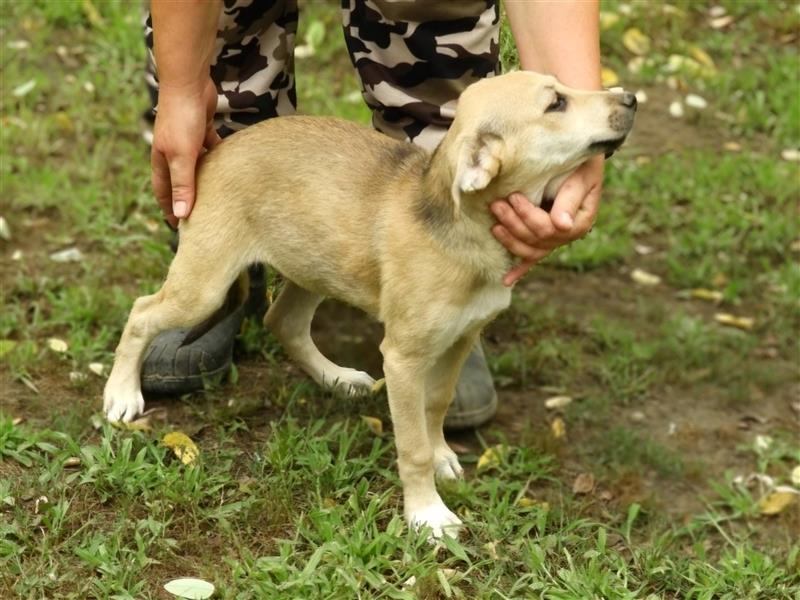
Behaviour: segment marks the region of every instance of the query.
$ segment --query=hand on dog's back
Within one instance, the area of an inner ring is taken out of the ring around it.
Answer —
[[[201,86],[187,86],[176,88],[161,86],[151,154],[152,182],[155,195],[167,222],[174,227],[178,225],[178,219],[189,217],[195,200],[195,174],[198,158],[206,151],[222,141],[212,125],[217,102],[217,91],[209,77]]]

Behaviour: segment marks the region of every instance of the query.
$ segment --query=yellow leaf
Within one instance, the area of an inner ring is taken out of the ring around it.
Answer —
[[[744,330],[750,330],[754,327],[755,321],[752,317],[737,317],[728,313],[715,313],[714,318],[718,323]]]
[[[760,500],[758,504],[759,510],[762,515],[775,515],[781,512],[796,501],[798,496],[797,492],[786,490],[775,490]]]
[[[199,454],[199,450],[196,444],[185,433],[178,431],[167,433],[162,439],[162,444],[170,448],[179,459],[186,465],[193,464]]]
[[[623,44],[631,53],[638,55],[644,55],[649,52],[651,45],[651,41],[649,37],[637,28],[633,27],[624,32],[622,39]]]
[[[636,268],[631,273],[631,277],[635,283],[645,286],[653,286],[657,285],[661,282],[661,278],[656,275],[643,270],[643,269]]]
[[[691,297],[697,299],[716,302],[720,302],[723,297],[722,293],[716,290],[711,290],[703,288],[697,288],[692,290],[691,291]]]
[[[689,49],[691,56],[699,63],[709,69],[716,70],[716,66],[713,60],[708,53],[696,45],[692,45]]]
[[[65,341],[58,338],[48,338],[47,343],[48,347],[53,351],[59,353],[65,353],[68,349],[68,345]]]
[[[603,87],[613,87],[619,83],[619,77],[616,72],[609,68],[603,67],[601,70],[601,78]]]
[[[600,27],[602,31],[606,31],[615,25],[620,20],[620,16],[615,13],[605,11],[601,11],[599,16],[600,18]]]
[[[364,424],[368,427],[373,434],[380,436],[383,434],[383,430],[382,421],[377,418],[369,416],[363,416],[363,414],[360,418]]]
[[[551,426],[551,433],[555,439],[563,439],[566,435],[566,427],[564,421],[559,417],[552,421]]]
[[[100,28],[104,26],[104,19],[91,1],[92,0],[83,0],[82,7],[86,18],[93,27]]]
[[[500,444],[486,449],[479,458],[477,464],[477,470],[482,470],[492,468],[499,465],[502,457],[506,451],[506,447]]]
[[[371,393],[376,394],[382,390],[385,386],[385,378],[382,378],[375,381],[371,388]]]

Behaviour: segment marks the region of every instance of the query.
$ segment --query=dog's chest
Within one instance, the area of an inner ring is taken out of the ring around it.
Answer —
[[[483,327],[500,312],[509,306],[511,299],[511,288],[498,284],[486,285],[472,296],[469,303],[450,314],[438,340],[440,345],[446,349],[467,332]]]

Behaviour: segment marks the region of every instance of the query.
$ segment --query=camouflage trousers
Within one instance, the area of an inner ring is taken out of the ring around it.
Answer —
[[[347,48],[361,85],[363,98],[372,111],[373,126],[380,132],[430,148],[436,146],[454,118],[457,97],[470,83],[499,73],[499,0],[341,0],[343,28]],[[294,46],[299,12],[296,0],[225,0],[220,17],[211,74],[219,95],[217,113],[219,129],[223,135],[274,116],[294,114],[297,104],[294,71]],[[144,26],[150,59],[148,81],[154,105],[157,101],[157,78],[152,59],[153,33],[149,15]]]

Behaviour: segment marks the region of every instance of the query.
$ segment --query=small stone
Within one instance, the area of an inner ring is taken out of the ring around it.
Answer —
[[[684,109],[683,104],[679,101],[673,101],[669,106],[669,113],[672,117],[676,118],[680,118],[684,116]]]
[[[635,96],[638,104],[643,104],[647,102],[648,98],[647,94],[645,90],[640,89],[635,92]]]
[[[723,143],[723,147],[726,151],[735,152],[739,152],[743,149],[740,143],[732,141]]]
[[[84,82],[82,88],[83,86],[84,91],[88,93],[89,94],[94,94],[96,88],[95,88],[94,84],[90,81],[85,81],[87,82]]]
[[[724,6],[716,5],[709,8],[709,16],[716,18],[721,17],[726,14],[726,9]]]
[[[638,422],[642,422],[646,420],[646,416],[644,412],[642,411],[636,410],[638,411],[633,411],[631,414],[631,419],[634,421]]]
[[[23,252],[21,250],[17,249],[15,250],[14,250],[10,258],[14,261],[19,261],[21,260],[23,256]]]
[[[68,348],[67,342],[58,338],[48,338],[47,343],[48,347],[53,351],[57,353],[63,353],[67,352]]]
[[[634,249],[637,254],[642,255],[647,255],[651,254],[656,250],[652,247],[644,244],[635,244]]]

